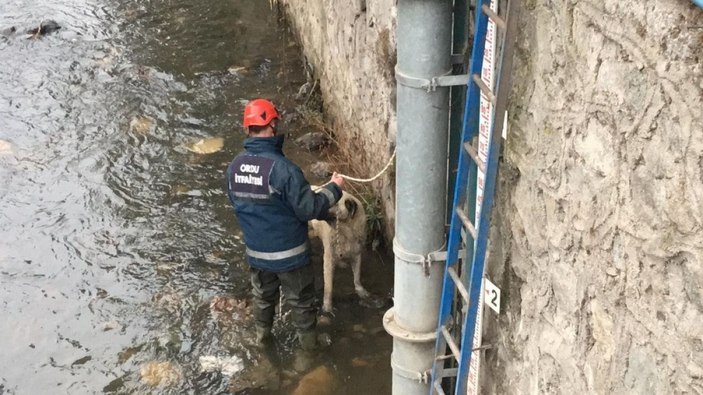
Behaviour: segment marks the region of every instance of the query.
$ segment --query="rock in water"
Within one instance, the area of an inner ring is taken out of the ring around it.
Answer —
[[[39,27],[31,29],[26,32],[27,34],[31,34],[35,36],[41,36],[53,33],[61,29],[61,27],[56,21],[51,20],[41,22]]]
[[[165,362],[151,362],[143,365],[140,371],[142,382],[153,387],[161,385],[166,386],[171,386],[177,384],[181,379],[182,375],[180,369],[171,363],[163,361]]]
[[[292,395],[330,395],[334,394],[336,383],[329,368],[325,366],[320,366],[304,376],[299,383]]]
[[[214,138],[202,139],[195,143],[191,145],[186,147],[189,151],[200,154],[209,154],[214,153],[220,151],[223,147],[224,143],[224,139],[220,137]]]

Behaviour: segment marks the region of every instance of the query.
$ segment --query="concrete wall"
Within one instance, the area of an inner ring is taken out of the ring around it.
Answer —
[[[501,171],[489,276],[503,291],[503,310],[499,317],[488,311],[484,341],[496,346],[487,352],[481,380],[485,393],[703,393],[703,115],[703,12],[685,0],[567,0],[562,2],[526,0],[516,58],[514,95],[511,105],[510,130]],[[371,168],[380,168],[388,154],[374,155],[394,134],[393,62],[394,23],[393,1],[284,0],[308,55],[320,74],[327,109],[345,143]],[[394,186],[387,177],[379,187],[388,203]]]
[[[304,49],[304,53],[319,79],[327,119],[341,145],[354,160],[353,167],[356,174],[350,174],[360,178],[370,178],[383,168],[392,154],[396,133],[395,110],[395,0],[279,0],[279,5],[286,13]],[[385,218],[386,234],[391,237],[394,227],[394,184],[392,172],[388,172],[372,184],[381,197]]]

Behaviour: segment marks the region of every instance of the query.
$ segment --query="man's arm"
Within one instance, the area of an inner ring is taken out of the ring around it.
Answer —
[[[290,167],[288,174],[288,178],[285,183],[285,199],[293,209],[297,218],[303,221],[308,221],[314,219],[327,220],[329,218],[328,210],[342,197],[342,189],[337,182],[342,178],[333,176],[331,181],[317,191],[313,191],[309,183],[305,178],[301,170],[296,167]]]

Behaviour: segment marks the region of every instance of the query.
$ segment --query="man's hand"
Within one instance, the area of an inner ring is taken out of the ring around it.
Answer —
[[[331,178],[330,182],[332,182],[336,184],[341,188],[343,188],[344,182],[344,178],[340,176],[337,172],[334,172]]]

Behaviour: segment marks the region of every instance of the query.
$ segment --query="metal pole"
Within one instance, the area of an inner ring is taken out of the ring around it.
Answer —
[[[397,117],[398,121],[396,179],[396,201],[394,307],[384,316],[384,327],[394,338],[391,362],[393,370],[392,395],[427,395],[429,391],[429,378],[434,357],[435,336],[442,283],[443,265],[439,262],[427,265],[419,264],[417,258],[443,248],[445,241],[445,216],[447,169],[447,143],[449,108],[449,91],[448,87],[418,88],[418,82],[451,73],[452,0],[398,0],[397,19]]]

